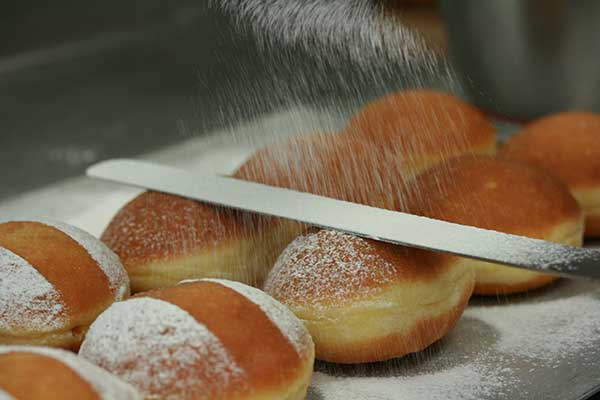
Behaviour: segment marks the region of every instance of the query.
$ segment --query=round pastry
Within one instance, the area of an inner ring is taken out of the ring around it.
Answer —
[[[583,227],[583,216],[579,206],[564,184],[543,170],[523,163],[482,156],[463,156],[436,166],[417,176],[412,182],[411,197],[407,207],[411,213],[452,222],[576,246],[582,245]],[[475,294],[490,295],[516,293],[541,287],[555,280],[556,276],[469,259],[460,259],[460,263],[476,271]]]
[[[279,257],[265,284],[265,291],[291,309],[305,324],[314,339],[317,359],[340,363],[360,363],[386,360],[422,350],[447,334],[459,319],[471,296],[474,283],[474,271],[452,259],[434,253],[383,243],[329,230],[311,230],[293,241]]]
[[[586,217],[586,223],[585,232],[586,236],[600,236],[600,114],[577,112],[566,112],[539,119],[526,126],[518,133],[509,139],[501,151],[501,155],[508,158],[524,161],[536,165],[545,169],[566,183],[582,207]]]
[[[59,222],[37,221],[15,221],[0,223],[0,344],[21,344],[42,345],[74,349],[78,348],[88,327],[97,316],[115,301],[121,300],[129,295],[129,279],[117,256],[96,238],[77,228]]]
[[[136,400],[142,400],[141,395],[132,387],[109,373],[68,351],[43,347],[23,346],[0,346],[0,399],[7,400]]]
[[[305,397],[314,362],[314,348],[311,338],[302,324],[290,311],[261,291],[237,282],[222,280],[201,280],[184,282],[172,287],[141,293],[133,298],[113,305],[93,323],[80,350],[80,355],[137,387],[149,399],[301,399]]]
[[[172,195],[154,192],[144,192],[122,208],[111,221],[101,238],[121,259],[130,277],[132,291],[136,292],[173,285],[184,279],[202,277],[219,277],[255,284],[262,282],[276,255],[285,244],[279,245],[280,240],[286,243],[296,234],[288,232],[289,226],[275,226],[267,220],[248,213],[223,208]]]
[[[494,127],[482,112],[452,95],[430,90],[408,90],[390,94],[371,102],[351,118],[345,131],[351,135],[367,139],[380,145],[383,152],[391,153],[403,158],[408,166],[416,173],[436,162],[466,153],[493,154],[496,150],[496,136]]]
[[[166,194],[148,192],[142,194],[126,205],[117,213],[102,236],[102,240],[119,255],[131,278],[131,287],[134,292],[172,285],[184,279],[209,277],[230,279],[260,286],[277,257],[289,242],[301,232],[300,224],[226,209]],[[404,180],[399,163],[377,157],[378,153],[370,147],[341,135],[313,134],[274,143],[256,152],[233,175],[237,178],[387,208],[399,208]]]

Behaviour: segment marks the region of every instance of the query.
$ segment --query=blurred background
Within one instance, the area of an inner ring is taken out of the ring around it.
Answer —
[[[204,1],[192,0],[108,0],[100,2],[53,1],[28,0],[4,2],[0,16],[0,173],[0,200],[50,183],[81,174],[87,165],[105,158],[143,154],[245,119],[269,112],[288,101],[283,92],[279,98],[271,93],[269,101],[254,101],[251,109],[232,105],[231,100],[248,91],[251,83],[289,81],[297,71],[271,68],[278,49],[259,49],[251,34],[235,25],[231,17]],[[423,26],[432,39],[441,43],[445,40],[432,6],[409,5],[417,10],[414,16],[415,23]],[[305,97],[309,102],[345,100],[344,89],[335,90],[335,85],[312,85]],[[300,50],[287,49],[284,54],[289,65],[303,66],[305,71],[318,67],[320,76],[344,74],[333,67],[323,72],[323,66],[313,66]],[[295,90],[295,97],[302,96],[301,90]]]
[[[600,77],[596,58],[600,51],[600,1],[579,0],[574,8],[566,0],[440,1],[381,1],[388,12],[419,33],[441,60],[449,59],[460,78],[460,87],[443,87],[436,68],[428,68],[417,75],[392,69],[374,81],[355,79],[358,72],[352,66],[328,65],[308,56],[301,48],[260,47],[251,33],[208,2],[195,0],[110,0],[91,2],[26,0],[3,2],[0,20],[0,200],[73,176],[81,175],[87,165],[109,157],[136,156],[249,119],[263,115],[292,102],[314,106],[345,103],[358,95],[367,98],[391,89],[412,86],[440,86],[467,96],[494,115],[521,121],[553,111],[573,107],[599,110]],[[245,107],[236,100],[252,92],[252,107]],[[270,94],[266,100],[260,92]]]

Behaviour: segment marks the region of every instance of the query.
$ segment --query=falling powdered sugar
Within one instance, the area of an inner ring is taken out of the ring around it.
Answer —
[[[278,259],[265,284],[265,291],[276,298],[286,298],[300,305],[304,304],[318,307],[321,303],[336,301],[343,302],[353,297],[373,294],[380,290],[381,286],[391,281],[395,275],[395,267],[378,255],[366,239],[335,231],[323,230],[298,237],[288,246]]]
[[[93,323],[81,347],[80,355],[120,377],[137,387],[148,398],[167,398],[193,397],[199,399],[219,397],[231,389],[232,385],[240,387],[244,373],[235,362],[217,338],[202,324],[198,322],[187,312],[172,304],[158,299],[141,297],[114,304]]]
[[[32,266],[26,260],[4,248],[0,246],[0,331],[10,331],[8,330],[46,332],[60,329],[66,322],[66,310],[60,295],[52,285]]]
[[[494,328],[497,332],[497,341],[495,345],[498,351],[516,356],[529,358],[547,365],[557,365],[567,358],[581,353],[594,346],[600,333],[600,301],[589,294],[530,303],[506,305],[471,307],[465,312],[465,316],[476,318]]]
[[[323,61],[334,63],[352,63],[372,68],[385,63],[401,65],[408,68],[417,64],[435,65],[433,54],[420,36],[391,16],[380,3],[366,0],[330,0],[326,1],[312,0],[272,0],[268,2],[256,0],[213,0],[212,2],[234,15],[238,24],[249,24],[260,44],[271,46],[279,42],[291,47],[299,46]]]
[[[280,331],[292,344],[300,356],[306,355],[308,351],[311,338],[308,332],[300,320],[285,306],[260,290],[241,283],[227,280],[213,279],[205,279],[208,281],[217,283],[227,287],[239,293],[258,306],[267,316]]]
[[[0,353],[23,352],[38,354],[55,359],[64,364],[89,383],[101,399],[112,400],[141,400],[142,398],[135,389],[111,374],[68,351],[57,349],[35,346],[5,346],[0,349]],[[2,392],[0,389],[0,400],[2,399]]]

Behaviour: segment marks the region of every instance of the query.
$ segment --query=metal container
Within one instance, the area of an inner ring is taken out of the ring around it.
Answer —
[[[600,111],[600,1],[592,0],[441,0],[441,6],[449,36],[450,56],[473,101],[486,109],[506,116],[525,119],[569,109]]]

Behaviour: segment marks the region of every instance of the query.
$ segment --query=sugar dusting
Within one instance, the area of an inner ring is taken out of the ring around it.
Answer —
[[[301,357],[306,355],[311,341],[311,337],[302,322],[285,306],[274,299],[261,290],[252,287],[235,281],[215,279],[205,279],[208,281],[215,282],[232,289],[239,293],[258,306],[279,329],[282,333],[291,343]]]
[[[502,394],[505,387],[514,382],[513,378],[504,376],[483,363],[473,363],[468,365],[461,365],[438,372],[424,373],[411,376],[399,376],[388,379],[377,377],[353,377],[343,378],[331,376],[320,372],[315,373],[313,384],[318,387],[318,392],[328,400],[351,400],[355,399],[392,400],[400,399],[405,400],[450,400],[454,399],[477,400],[484,398],[506,398]]]
[[[357,295],[363,297],[377,292],[379,286],[388,282],[395,276],[395,269],[391,264],[377,255],[366,239],[335,231],[321,230],[298,237],[285,249],[276,262],[265,283],[265,291],[276,298],[286,298],[300,306],[305,305],[318,306],[324,301],[328,302],[335,301],[346,302]]]
[[[232,236],[236,237],[258,231],[259,225],[250,214],[237,212],[179,197],[155,192],[147,192],[138,196],[119,211],[102,236],[103,241],[127,263],[134,264],[142,264],[154,259],[169,259],[189,254],[200,249],[212,249],[231,239]]]
[[[56,221],[42,220],[36,221],[37,222],[53,227],[61,231],[70,237],[86,250],[91,257],[98,265],[108,278],[111,291],[114,293],[115,301],[123,300],[129,293],[129,278],[118,256],[113,252],[103,243],[98,239],[84,231],[71,225]]]
[[[59,329],[66,323],[66,310],[59,293],[38,271],[25,260],[7,249],[0,247],[0,331],[28,331],[47,332]]]
[[[64,364],[88,382],[99,396],[101,400],[142,400],[141,395],[131,386],[113,375],[68,351],[50,348],[27,346],[5,346],[0,348],[0,353],[23,352],[34,353],[50,357]],[[2,392],[0,388],[0,399],[2,399]]]
[[[6,392],[1,389],[0,390],[0,400],[16,400],[15,398],[10,395]]]
[[[496,349],[501,352],[515,356],[531,358],[534,363],[551,366],[558,366],[571,356],[581,353],[594,346],[600,334],[600,300],[588,294],[529,303],[468,308],[465,315],[476,318],[495,328],[497,335]]]
[[[220,397],[234,385],[243,385],[242,378],[244,374],[218,339],[203,325],[198,322],[189,314],[175,305],[156,299],[143,297],[128,300],[114,304],[93,323],[81,347],[80,355],[98,365],[115,374],[136,387],[148,398],[179,398],[188,396],[200,399]]]

